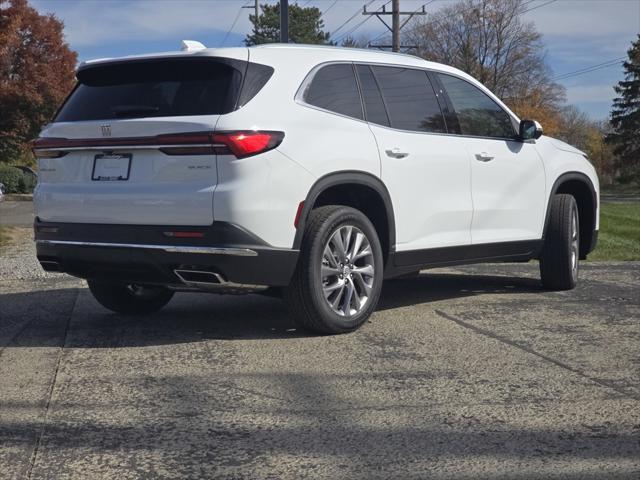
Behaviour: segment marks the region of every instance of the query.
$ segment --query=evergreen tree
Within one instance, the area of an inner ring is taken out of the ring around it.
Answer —
[[[290,43],[311,44],[332,44],[329,40],[330,33],[323,31],[324,26],[321,11],[315,7],[304,8],[292,3],[289,7],[289,39]],[[255,15],[250,15],[250,20],[253,25],[252,33],[247,35],[244,41],[247,46],[268,43],[276,43],[280,41],[280,5],[261,4],[261,13],[256,20]]]
[[[614,88],[619,97],[614,99],[610,122],[614,131],[607,136],[607,142],[613,145],[621,180],[625,182],[640,181],[640,34],[628,51],[629,60],[624,62],[625,78]]]

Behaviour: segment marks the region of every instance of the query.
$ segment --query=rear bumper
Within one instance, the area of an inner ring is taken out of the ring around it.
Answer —
[[[37,218],[34,225],[37,255],[44,269],[64,272],[81,278],[164,285],[186,286],[183,280],[174,270],[192,270],[200,272],[210,272],[224,283],[251,285],[283,286],[288,284],[295,268],[298,255],[298,250],[273,248],[257,237],[238,226],[225,222],[216,222],[206,227],[115,225],[41,222]],[[184,238],[175,236],[175,232],[197,233],[202,237]]]

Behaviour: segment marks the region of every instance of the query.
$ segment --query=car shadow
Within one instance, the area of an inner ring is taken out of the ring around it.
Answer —
[[[241,296],[192,293],[180,293],[162,310],[151,315],[135,316],[112,313],[100,306],[86,288],[65,288],[16,293],[0,294],[0,346],[51,346],[63,340],[51,332],[67,332],[64,347],[100,348],[137,347],[194,342],[213,339],[234,340],[297,338],[315,336],[295,326],[284,303],[278,298],[261,295],[247,295]],[[385,281],[377,311],[388,311],[397,308],[437,301],[489,294],[509,294],[541,291],[540,281],[536,279],[498,276],[440,273],[424,273],[415,278]]]
[[[489,294],[506,294],[539,292],[543,290],[540,280],[536,278],[490,275],[442,273],[435,273],[425,272],[413,278],[404,278],[389,280],[384,283],[379,304],[376,310],[381,311],[413,305],[437,301]]]

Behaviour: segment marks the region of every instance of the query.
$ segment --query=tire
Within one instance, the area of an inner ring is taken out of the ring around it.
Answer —
[[[297,325],[303,329],[326,334],[339,334],[354,331],[366,322],[376,307],[380,294],[383,276],[383,264],[382,249],[375,228],[364,214],[353,208],[341,206],[323,206],[312,211],[304,231],[298,263],[290,285],[285,289],[284,296]],[[346,242],[346,248],[339,248]]]
[[[104,307],[117,313],[125,314],[138,315],[148,314],[158,311],[170,301],[174,294],[174,292],[166,288],[158,286],[145,286],[107,282],[92,280],[88,280],[88,286],[95,299]]]
[[[556,194],[551,200],[549,223],[548,222],[542,253],[540,259],[540,270],[542,283],[545,288],[552,290],[570,290],[576,286],[578,275],[579,251],[580,240],[579,233],[579,216],[576,202],[573,196],[566,194]]]

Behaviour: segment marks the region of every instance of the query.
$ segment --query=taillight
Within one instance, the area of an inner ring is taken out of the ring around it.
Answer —
[[[69,151],[86,149],[107,151],[112,150],[157,149],[168,155],[189,155],[232,154],[239,159],[265,152],[277,147],[282,141],[285,133],[276,131],[261,131],[249,130],[247,131],[201,132],[194,132],[175,134],[166,134],[148,137],[93,138],[85,139],[49,138],[45,137],[37,139],[33,145],[33,151],[37,158],[56,158],[66,155]]]
[[[225,145],[232,154],[238,158],[243,158],[265,152],[277,147],[282,141],[284,137],[284,132],[268,131],[239,131],[235,132],[222,132],[213,134],[213,142],[215,148],[219,144]],[[217,150],[217,153],[226,153],[223,151]]]

